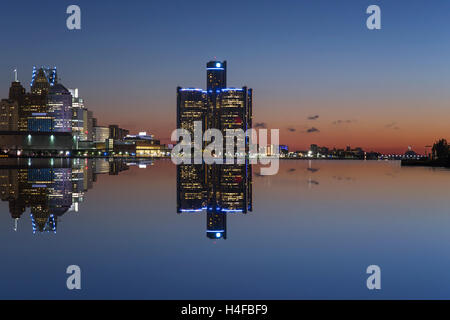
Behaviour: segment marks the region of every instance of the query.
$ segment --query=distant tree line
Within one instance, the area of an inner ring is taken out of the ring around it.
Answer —
[[[434,160],[448,161],[449,159],[449,146],[446,139],[441,139],[437,141],[433,144],[432,151],[432,156]]]

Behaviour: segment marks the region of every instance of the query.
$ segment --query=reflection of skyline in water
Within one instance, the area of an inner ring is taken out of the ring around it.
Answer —
[[[252,211],[252,180],[251,165],[247,163],[240,165],[208,165],[204,164],[182,165],[177,165],[177,213],[198,213],[206,211],[206,236],[211,239],[227,239],[227,214],[232,213],[241,213],[245,214]]]
[[[176,214],[177,168],[170,160],[159,159],[142,170],[142,161],[117,175],[109,175],[109,162],[98,162],[92,173],[101,171],[96,180],[80,202],[78,213],[68,210],[63,217],[57,217],[57,234],[32,232],[29,206],[21,217],[18,231],[14,232],[8,202],[0,201],[0,233],[4,263],[2,267],[0,297],[4,299],[73,299],[75,294],[64,287],[67,264],[76,264],[88,272],[89,283],[77,294],[77,298],[136,299],[220,299],[226,297],[235,299],[364,298],[372,294],[365,287],[367,265],[377,261],[387,270],[401,270],[385,275],[391,289],[380,292],[380,298],[417,299],[450,297],[450,287],[442,287],[442,278],[446,281],[450,264],[450,222],[448,189],[450,185],[450,170],[435,170],[428,168],[400,167],[399,162],[342,160],[336,161],[303,161],[281,160],[279,174],[272,176],[259,176],[259,165],[252,165],[252,214],[227,213],[227,241],[205,238],[206,211]],[[308,177],[321,183],[308,188]],[[229,272],[237,262],[242,272]],[[111,290],[111,277],[117,279],[115,290]],[[54,168],[64,167],[55,159]],[[405,261],[412,262],[410,269],[405,267]],[[323,266],[341,266],[324,270]],[[312,173],[309,167],[321,169]],[[40,167],[33,161],[33,169]]]
[[[11,159],[0,164],[0,200],[8,202],[10,215],[13,220],[13,230],[17,231],[21,220],[25,217],[29,217],[33,234],[47,232],[56,233],[58,223],[63,215],[69,212],[78,212],[87,191],[93,188],[99,174],[117,175],[131,166],[143,168],[154,163],[150,160],[131,162],[103,158],[95,159],[52,159]],[[206,212],[206,236],[211,239],[227,239],[227,214],[245,214],[252,211],[252,180],[251,165],[247,163],[242,165],[177,165],[177,213],[197,213]]]
[[[14,222],[14,230],[17,231],[19,221],[28,208],[30,209],[30,216],[33,233],[40,232],[52,232],[56,233],[58,221],[64,214],[71,211],[78,212],[79,204],[83,202],[85,193],[92,188],[98,174],[105,174],[116,175],[120,172],[129,169],[125,162],[119,161],[108,161],[108,159],[15,159],[9,162],[3,162],[0,166],[0,200],[9,202],[9,211]]]

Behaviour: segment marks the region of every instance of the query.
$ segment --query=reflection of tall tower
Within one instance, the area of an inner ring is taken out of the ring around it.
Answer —
[[[226,228],[227,230],[226,223],[227,214],[216,210],[213,207],[212,210],[207,209],[207,229],[206,234],[208,238],[213,239],[219,239],[221,238],[226,239],[227,237]]]
[[[217,239],[221,238],[226,239],[227,235],[227,228],[226,221],[228,213],[246,213],[252,211],[252,176],[250,164],[236,165],[181,165],[177,166],[177,213],[190,213],[206,211],[207,217],[207,226],[206,233],[208,238],[213,239]]]

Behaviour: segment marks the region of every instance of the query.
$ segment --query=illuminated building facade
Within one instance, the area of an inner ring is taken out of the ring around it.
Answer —
[[[46,113],[32,113],[30,117],[28,117],[27,121],[27,125],[28,131],[37,132],[53,132],[54,130],[53,123],[54,125],[53,117]]]
[[[39,95],[48,93],[49,89],[57,83],[57,73],[56,68],[42,67],[38,69],[35,67],[33,67],[32,78],[30,85],[31,89],[31,93]]]
[[[116,125],[112,124],[114,125],[109,125],[109,129],[110,131],[109,135],[111,139],[118,140],[122,140],[129,134],[129,130],[128,130],[121,128],[117,125]]]
[[[83,99],[79,95],[78,89],[68,89],[72,97],[72,104],[71,108],[72,112],[72,135],[79,141],[87,141],[87,135],[84,129],[84,110],[85,108]]]
[[[28,126],[30,119],[35,119],[36,115],[40,116],[47,113],[47,99],[46,95],[33,94],[27,93],[24,97],[23,104],[19,106],[19,118],[18,127],[19,131],[30,131],[30,128]]]
[[[247,213],[252,211],[252,177],[251,166],[249,163],[240,165],[235,164],[231,165],[207,165],[205,164],[177,165],[177,213],[195,213],[206,212],[206,234],[209,239],[227,239],[227,214]]]
[[[37,233],[47,232],[56,233],[58,221],[62,215],[72,211],[78,211],[79,204],[83,201],[85,193],[94,186],[92,181],[96,181],[96,175],[101,173],[110,174],[116,174],[129,168],[123,163],[116,161],[111,163],[107,160],[103,159],[90,160],[86,159],[75,159],[71,162],[61,159],[15,159],[8,162],[3,162],[0,168],[0,200],[9,202],[9,211],[14,222],[13,229],[17,231],[18,221],[29,208],[29,213],[24,217],[30,217],[32,232]],[[98,172],[95,167],[105,167],[106,171]]]
[[[210,128],[219,129],[225,137],[225,129],[241,129],[245,132],[248,129],[252,127],[252,90],[246,87],[238,88],[227,88],[226,84],[226,70],[227,66],[226,61],[211,61],[207,63],[207,90],[195,88],[177,88],[177,128],[181,128],[186,129],[193,134],[194,126],[194,122],[201,121],[203,130]],[[248,140],[243,143],[248,146]]]
[[[177,213],[206,211],[207,217],[207,237],[213,239],[226,239],[227,235],[226,221],[228,213],[246,213],[252,210],[252,179],[251,166],[246,158],[245,164],[215,164],[211,165],[201,164],[183,164],[177,166]],[[201,121],[203,130],[211,128],[220,130],[225,138],[226,129],[241,129],[245,131],[252,127],[252,90],[246,87],[238,88],[227,88],[227,61],[208,61],[207,66],[207,89],[189,88],[177,87],[177,128],[187,129],[193,135],[194,127],[194,122]],[[248,144],[247,140],[243,142],[247,151]]]
[[[53,85],[49,91],[47,96],[47,100],[48,114],[53,117],[54,124],[53,125],[53,132],[72,132],[72,96],[68,90],[62,84],[56,83],[58,84]]]
[[[94,129],[93,141],[96,142],[100,142],[104,143],[106,140],[110,138],[110,131],[108,127],[100,126],[95,126]]]
[[[19,109],[17,101],[4,99],[0,101],[0,131],[17,131],[18,127]]]

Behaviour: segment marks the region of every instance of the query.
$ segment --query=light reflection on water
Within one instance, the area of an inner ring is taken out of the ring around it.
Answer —
[[[54,160],[52,167],[46,160],[33,159],[29,164],[25,158],[23,164],[0,162],[0,237],[3,256],[0,277],[0,298],[81,298],[218,299],[385,298],[450,298],[450,280],[448,275],[450,244],[450,170],[400,166],[399,162],[375,161],[281,161],[279,174],[272,176],[260,176],[258,167],[237,167],[230,170],[203,168],[201,182],[194,193],[186,189],[186,184],[197,180],[181,180],[193,171],[177,169],[169,160],[141,163],[111,162],[103,160]],[[72,263],[82,268],[82,291],[67,291],[65,268]],[[377,292],[367,290],[365,269],[370,264],[380,265],[382,272],[382,290]]]

